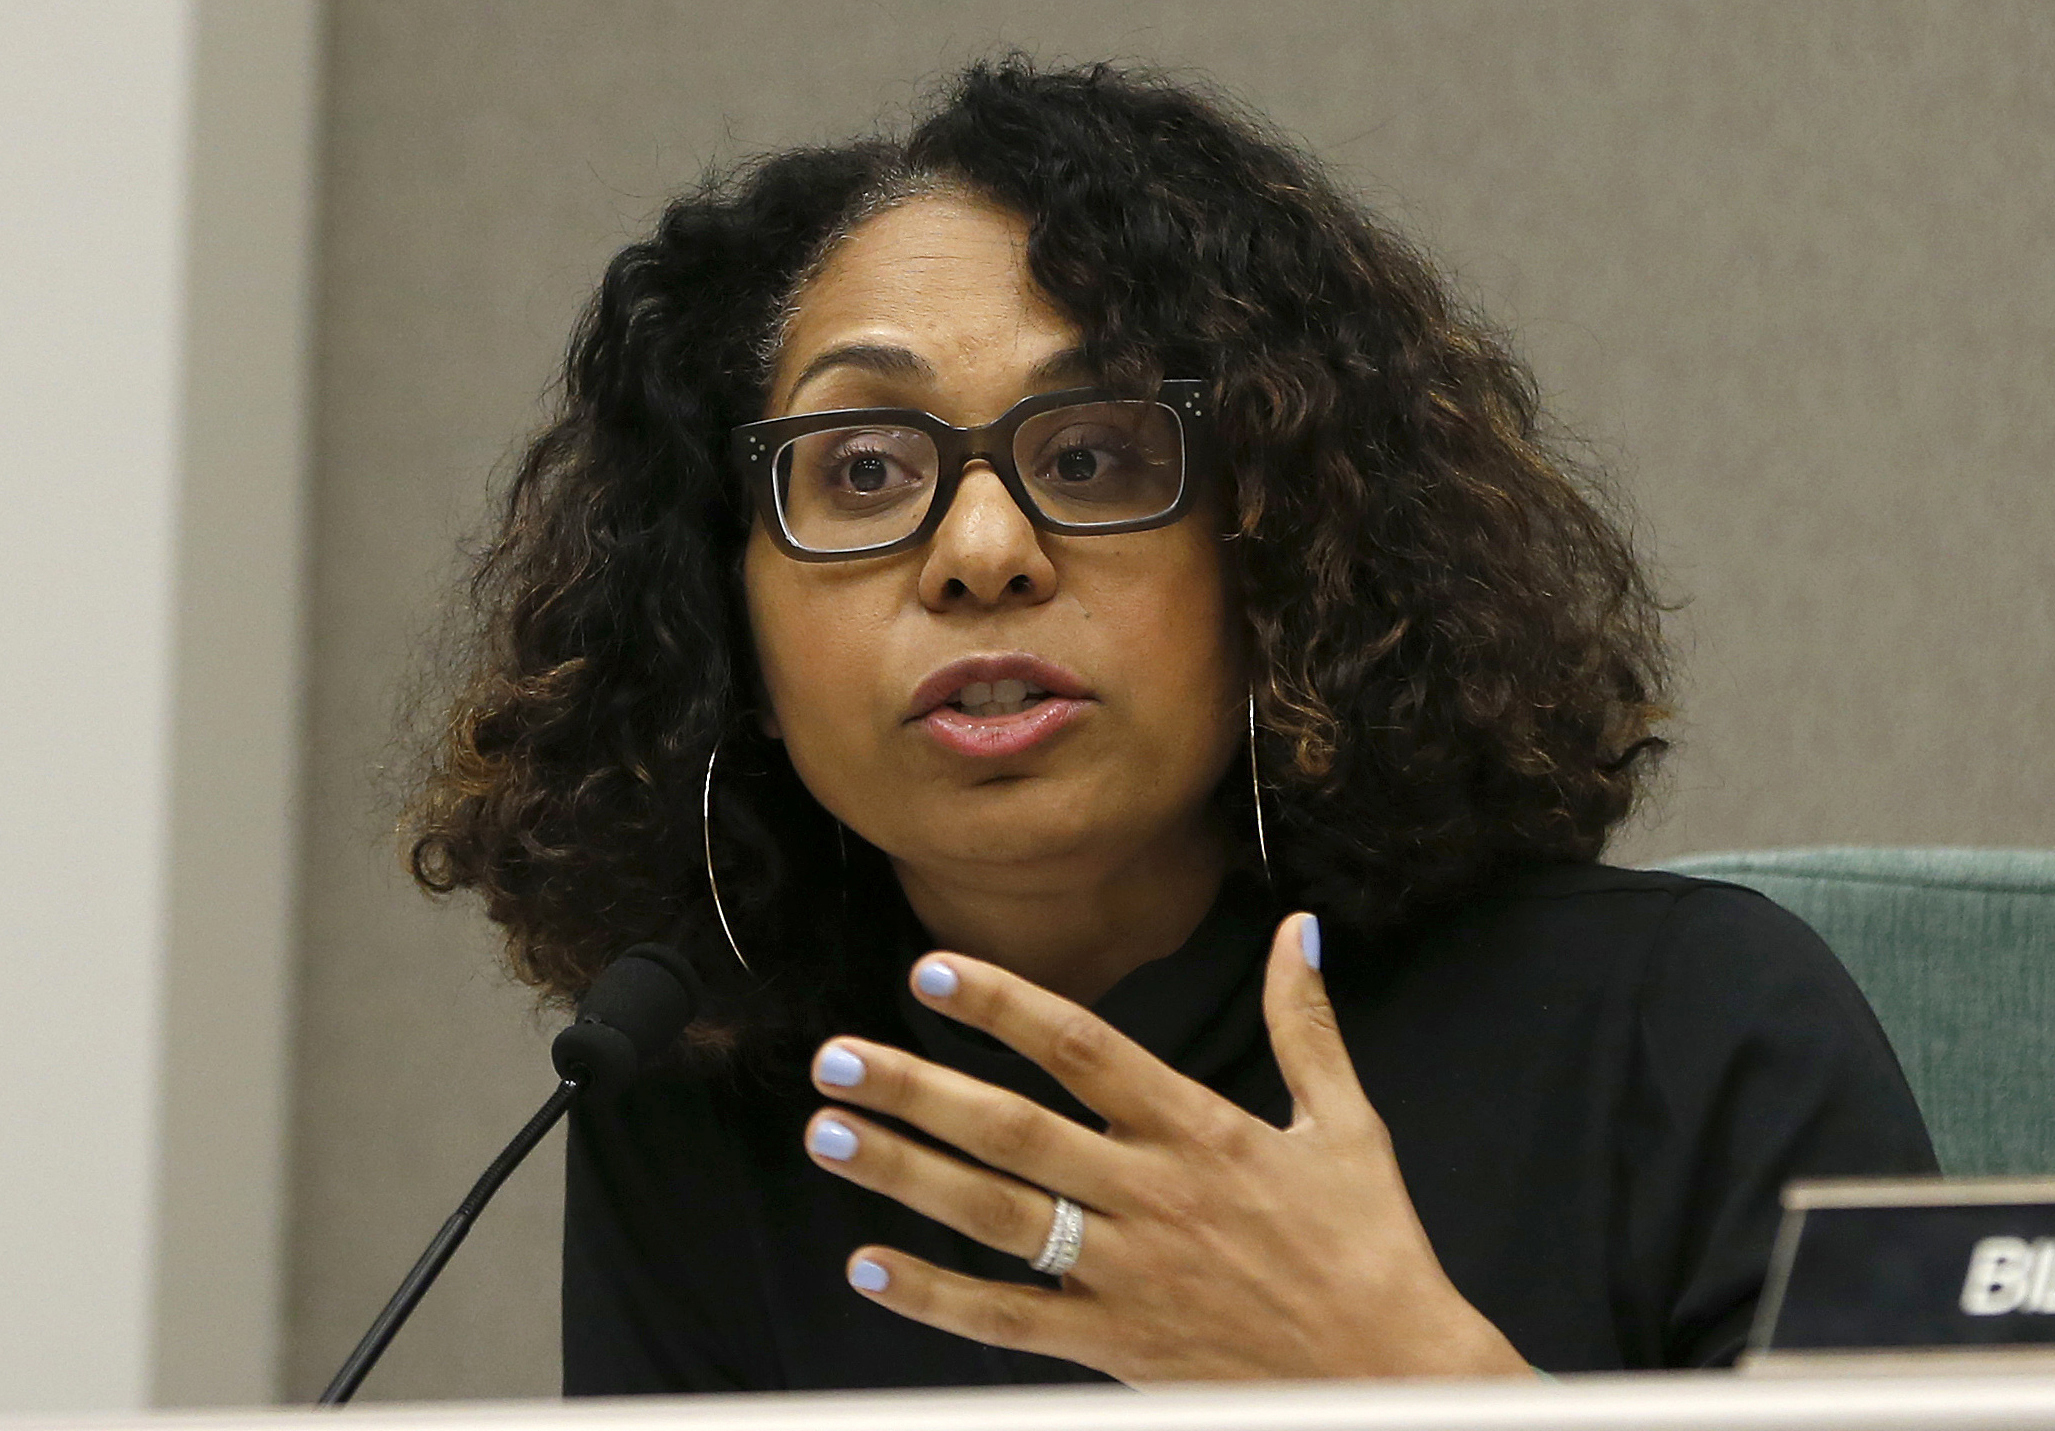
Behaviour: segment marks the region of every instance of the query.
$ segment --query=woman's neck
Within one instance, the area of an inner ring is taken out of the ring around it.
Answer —
[[[1178,950],[1205,916],[1220,888],[1228,861],[1227,839],[1211,818],[1114,862],[1074,860],[1031,865],[958,863],[918,866],[895,861],[895,870],[912,909],[939,946],[997,964],[1088,1007],[1133,969]]]

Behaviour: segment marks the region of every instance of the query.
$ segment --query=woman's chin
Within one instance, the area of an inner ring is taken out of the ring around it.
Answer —
[[[1022,821],[998,827],[982,822],[964,826],[942,825],[925,832],[923,839],[908,842],[898,861],[915,868],[960,868],[967,866],[1055,871],[1072,864],[1096,866],[1105,863],[1104,833],[1080,827],[1074,819],[1056,823]]]
[[[915,869],[962,870],[968,865],[997,872],[1011,868],[1023,876],[1090,880],[1126,863],[1140,849],[1156,843],[1166,821],[1165,812],[1088,798],[1076,782],[1049,776],[1023,776],[987,782],[938,802],[923,818],[907,822],[882,845],[897,862]]]

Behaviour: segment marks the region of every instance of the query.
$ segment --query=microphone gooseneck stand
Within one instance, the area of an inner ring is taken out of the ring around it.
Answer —
[[[586,1085],[576,1076],[563,1078],[558,1087],[488,1167],[440,1229],[319,1398],[318,1405],[335,1405],[348,1402],[469,1232],[474,1221],[505,1180],[561,1118]]]
[[[317,1405],[341,1405],[349,1401],[467,1235],[473,1223],[503,1182],[583,1094],[613,1097],[632,1084],[649,1062],[664,1053],[694,1016],[704,991],[690,961],[671,945],[648,943],[626,949],[600,974],[580,1004],[577,1020],[558,1034],[552,1044],[551,1056],[561,1080],[557,1088],[491,1163],[431,1241],[319,1398]]]

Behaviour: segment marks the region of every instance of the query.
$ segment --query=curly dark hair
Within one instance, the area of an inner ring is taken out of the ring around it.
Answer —
[[[1421,254],[1346,196],[1310,159],[1220,98],[1158,76],[1104,66],[1044,71],[1019,58],[973,64],[907,138],[780,153],[706,180],[613,260],[570,345],[558,417],[526,450],[470,585],[476,636],[404,824],[414,877],[429,891],[478,890],[520,977],[550,994],[574,998],[624,945],[658,935],[721,943],[702,863],[701,778],[717,739],[720,892],[759,977],[716,990],[729,1032],[798,1026],[864,974],[847,899],[891,877],[876,850],[838,848],[839,830],[748,716],[761,699],[739,576],[753,511],[725,456],[730,428],[765,415],[768,363],[794,292],[841,236],[882,208],[937,188],[971,194],[1025,217],[1032,275],[1082,332],[1086,359],[1110,384],[1142,391],[1163,374],[1209,379],[1233,498],[1231,547],[1263,732],[1259,748],[1279,896],[1371,932],[1473,890],[1515,861],[1593,859],[1633,803],[1663,742],[1661,610],[1598,481],[1551,431],[1530,374],[1486,325],[1463,309]],[[1220,799],[1247,803],[1246,781],[1228,781]]]

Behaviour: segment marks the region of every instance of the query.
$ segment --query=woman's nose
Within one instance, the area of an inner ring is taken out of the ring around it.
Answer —
[[[920,595],[924,604],[937,611],[960,606],[1032,605],[1047,599],[1055,591],[1056,573],[1036,529],[988,463],[976,459],[966,466],[954,499],[929,544],[920,580]]]

